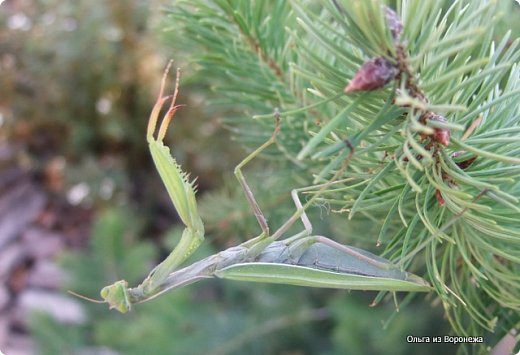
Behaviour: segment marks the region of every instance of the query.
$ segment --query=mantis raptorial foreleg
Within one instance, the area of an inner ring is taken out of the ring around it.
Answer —
[[[180,71],[177,70],[175,89],[172,96],[164,96],[165,83],[172,62],[170,61],[162,77],[159,95],[150,115],[147,131],[147,139],[150,151],[157,170],[178,213],[180,218],[186,227],[178,244],[165,260],[155,267],[143,282],[134,290],[134,294],[138,294],[144,298],[155,293],[168,276],[172,272],[198,247],[204,238],[204,228],[203,223],[198,213],[195,195],[194,181],[189,182],[189,176],[183,172],[171,155],[170,150],[163,142],[168,127],[176,111],[181,105],[176,105],[176,100],[178,93]],[[125,313],[132,303],[131,296],[124,281],[119,281],[113,285],[105,287],[101,292],[101,296],[110,304],[111,308],[116,308]],[[171,100],[169,108],[162,118],[157,134],[156,130],[160,113],[167,100]],[[121,301],[122,294],[125,300]]]
[[[180,73],[178,69],[174,93],[171,97],[171,105],[162,119],[156,139],[154,137],[159,113],[164,103],[171,96],[163,96],[166,79],[171,61],[162,78],[159,96],[150,116],[147,134],[147,139],[153,160],[179,216],[186,227],[177,246],[164,261],[155,268],[140,286],[145,293],[153,292],[166,278],[176,268],[196,250],[204,238],[204,226],[198,212],[195,196],[194,181],[190,182],[187,174],[182,171],[180,167],[172,157],[169,148],[162,143],[175,112],[179,106],[175,105],[178,92]]]

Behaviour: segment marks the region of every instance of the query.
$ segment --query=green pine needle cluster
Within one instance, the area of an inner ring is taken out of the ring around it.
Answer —
[[[497,35],[494,31],[501,16],[496,1],[468,0],[443,1],[427,0],[400,0],[388,2],[373,0],[292,0],[246,1],[234,0],[179,1],[169,11],[168,27],[172,45],[188,49],[199,76],[211,84],[216,100],[212,103],[234,113],[225,123],[231,125],[237,140],[250,149],[265,141],[272,131],[272,110],[279,107],[282,118],[282,132],[275,151],[269,151],[281,164],[293,164],[296,175],[307,177],[307,185],[326,182],[341,166],[350,153],[345,140],[356,148],[343,177],[325,190],[319,199],[347,218],[368,217],[379,224],[380,233],[373,240],[386,246],[386,255],[406,268],[426,271],[426,278],[432,283],[456,334],[479,335],[484,329],[504,334],[520,324],[520,178],[520,93],[519,42],[509,33]],[[344,88],[364,63],[375,56],[406,65],[407,71],[383,89],[368,92],[343,94]],[[402,20],[403,28],[399,43],[393,38],[385,17],[385,6],[393,8]],[[431,140],[436,129],[451,134],[446,147]],[[447,120],[422,120],[425,113],[441,115]]]

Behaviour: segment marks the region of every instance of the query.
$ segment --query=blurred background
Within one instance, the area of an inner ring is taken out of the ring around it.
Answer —
[[[406,335],[445,335],[450,331],[441,306],[423,296],[405,301],[399,314],[391,301],[369,308],[377,293],[328,290],[211,280],[187,287],[137,307],[125,316],[108,310],[108,306],[90,303],[67,294],[68,289],[96,299],[102,287],[123,278],[134,286],[170,251],[183,229],[150,159],[145,138],[146,121],[157,94],[162,71],[171,57],[182,70],[180,102],[188,106],[178,111],[167,141],[184,170],[198,177],[198,199],[208,237],[193,260],[237,244],[260,232],[232,174],[233,167],[247,154],[222,121],[228,112],[216,110],[205,102],[212,94],[209,83],[197,75],[197,67],[189,62],[189,49],[176,47],[171,35],[165,35],[164,0],[133,0],[105,2],[50,0],[0,0],[0,350],[7,354],[246,354],[400,354],[452,352],[457,348],[446,344],[431,346],[406,344]],[[289,193],[292,186],[284,186],[283,178],[271,178],[269,163],[260,159],[247,168],[246,174],[271,224],[278,225],[292,212]],[[314,210],[315,221],[332,234],[341,232],[344,222],[327,215],[327,208]],[[504,31],[515,25],[513,15],[503,20]]]

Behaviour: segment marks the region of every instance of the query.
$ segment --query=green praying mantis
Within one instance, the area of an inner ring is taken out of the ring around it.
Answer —
[[[396,265],[385,259],[363,250],[338,243],[326,237],[312,234],[312,226],[305,212],[306,208],[315,200],[320,191],[302,205],[298,195],[303,189],[294,189],[291,194],[296,210],[284,224],[271,234],[265,217],[242,173],[242,168],[275,141],[280,129],[280,113],[274,111],[275,126],[272,136],[268,140],[239,163],[234,172],[262,231],[259,236],[181,268],[178,267],[198,248],[204,238],[204,226],[197,210],[194,183],[172,157],[169,148],[162,143],[176,110],[183,105],[176,105],[180,74],[178,68],[173,95],[163,95],[171,61],[163,74],[158,97],[150,115],[147,132],[147,139],[152,158],[175,208],[186,227],[178,244],[167,258],[152,270],[142,283],[131,289],[123,279],[101,289],[102,299],[112,308],[124,313],[130,310],[133,305],[150,300],[170,290],[196,282],[203,279],[215,277],[232,280],[287,284],[314,287],[360,290],[426,292],[431,290],[429,284],[420,277],[402,270]],[[284,233],[299,219],[304,224],[304,231],[281,240]],[[159,124],[159,116],[164,106],[170,100],[170,105]],[[321,186],[321,191],[331,184],[340,174],[340,169],[329,182]]]

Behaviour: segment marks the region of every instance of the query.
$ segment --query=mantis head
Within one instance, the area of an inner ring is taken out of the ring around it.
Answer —
[[[105,287],[101,290],[100,294],[104,301],[109,304],[109,309],[115,309],[122,313],[128,312],[131,308],[131,303],[129,298],[128,287],[128,283],[124,280],[120,280],[111,285]]]

